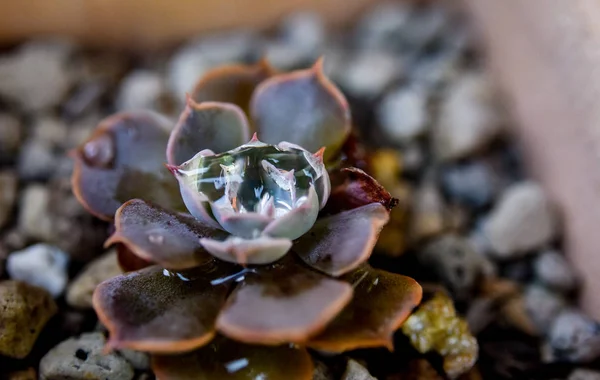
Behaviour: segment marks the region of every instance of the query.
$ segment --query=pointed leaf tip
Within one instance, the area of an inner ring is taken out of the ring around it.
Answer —
[[[250,141],[251,142],[258,142],[259,140],[257,136],[257,132],[254,132],[254,133]]]
[[[350,131],[350,114],[347,101],[339,89],[324,75],[321,59],[312,68],[288,73],[275,75],[261,83],[256,89],[251,100],[251,115],[262,138],[266,143],[275,144],[284,141],[299,145],[310,151],[316,150],[323,146],[328,146],[328,155],[333,156],[339,150]]]
[[[165,162],[165,167],[175,176],[177,176],[179,173],[179,166],[166,163]]]
[[[323,147],[318,150],[318,151],[313,154],[314,157],[318,159],[322,162],[323,162],[324,153],[326,149],[326,147]]]

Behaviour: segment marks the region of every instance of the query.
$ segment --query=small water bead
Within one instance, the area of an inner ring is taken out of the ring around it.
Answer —
[[[262,144],[260,145],[246,145],[231,151],[215,155],[204,155],[200,153],[179,168],[178,173],[183,176],[184,180],[204,198],[215,206],[224,209],[229,209],[237,213],[255,212],[275,218],[286,214],[303,203],[308,196],[310,187],[315,185],[318,179],[323,176],[323,169],[316,164],[316,159],[310,152],[290,147],[283,149],[277,146]],[[318,194],[320,198],[324,194]]]

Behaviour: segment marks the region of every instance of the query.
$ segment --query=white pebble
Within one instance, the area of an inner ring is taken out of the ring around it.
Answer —
[[[69,259],[67,254],[56,247],[44,244],[37,244],[16,252],[9,255],[6,261],[6,269],[11,279],[23,281],[31,285],[38,286],[47,290],[55,298],[62,294],[67,284],[68,280],[67,270]]]

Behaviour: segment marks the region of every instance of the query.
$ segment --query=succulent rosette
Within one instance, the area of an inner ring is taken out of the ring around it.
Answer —
[[[100,284],[94,294],[94,308],[110,334],[108,348],[128,348],[153,353],[153,370],[160,379],[312,379],[312,363],[307,348],[336,353],[364,347],[392,347],[392,336],[421,299],[421,287],[411,278],[372,268],[366,263],[393,204],[392,198],[375,180],[359,169],[348,168],[329,173],[351,131],[351,117],[344,95],[324,76],[321,60],[310,69],[278,75],[264,61],[254,65],[231,65],[214,69],[197,83],[174,129],[166,118],[151,112],[126,112],[105,119],[90,139],[74,152],[73,189],[80,202],[101,219],[114,221],[115,230],[106,245],[117,244],[121,264],[126,273]],[[336,178],[332,188],[330,174]]]

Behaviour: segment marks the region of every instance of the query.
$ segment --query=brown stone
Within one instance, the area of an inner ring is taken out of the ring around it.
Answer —
[[[40,332],[47,322],[57,311],[57,307],[49,293],[42,289],[19,281],[7,280],[0,283],[0,319],[0,354],[16,358],[23,358],[29,354]]]

